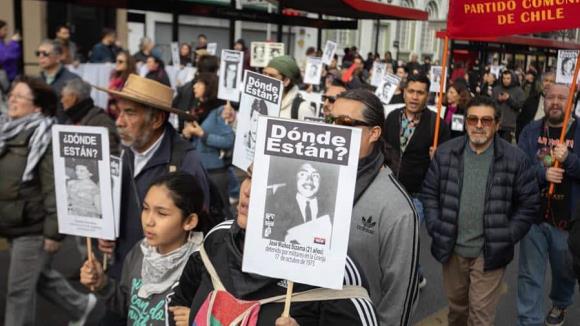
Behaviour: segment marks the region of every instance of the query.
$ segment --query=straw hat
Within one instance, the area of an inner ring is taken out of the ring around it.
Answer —
[[[93,85],[97,89],[108,93],[116,97],[139,103],[144,105],[153,107],[170,113],[174,113],[187,120],[194,120],[193,115],[178,109],[172,108],[173,90],[169,87],[151,79],[145,78],[135,74],[130,74],[127,80],[121,91],[110,90],[108,89]]]

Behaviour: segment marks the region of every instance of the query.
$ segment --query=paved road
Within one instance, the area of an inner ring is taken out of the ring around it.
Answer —
[[[422,239],[421,246],[421,263],[428,281],[427,287],[422,291],[413,324],[417,326],[432,326],[447,325],[446,312],[447,306],[441,282],[441,266],[431,256],[429,251],[430,241],[424,228],[421,232]],[[504,278],[503,296],[499,305],[496,320],[496,326],[511,326],[516,324],[516,307],[517,255],[514,261],[509,267]],[[72,275],[80,265],[80,258],[74,246],[72,239],[67,239],[63,248],[55,257],[55,266],[66,275]],[[41,298],[37,307],[38,320],[42,321],[39,325],[57,326],[66,325],[67,317],[61,309]],[[0,241],[0,326],[2,325],[5,301],[8,254],[4,244]],[[575,304],[569,308],[566,326],[580,326],[580,299],[577,292],[575,299]],[[96,326],[99,315],[103,312],[103,308],[100,304],[93,312],[87,325]],[[546,291],[545,312],[549,309],[548,291]],[[546,279],[546,285],[550,282],[549,274]],[[78,288],[84,291],[79,284],[75,283]]]

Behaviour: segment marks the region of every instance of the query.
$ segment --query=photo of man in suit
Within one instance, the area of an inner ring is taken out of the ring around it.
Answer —
[[[320,172],[315,162],[304,162],[298,168],[294,179],[295,183],[275,184],[268,186],[269,190],[266,206],[264,222],[263,237],[274,240],[304,244],[313,244],[311,243],[300,243],[295,234],[294,228],[304,226],[307,222],[319,229],[321,224],[328,226],[328,230],[313,230],[313,234],[317,233],[327,235],[331,233],[334,198],[322,195],[321,188],[325,181]],[[331,239],[313,236],[311,240],[314,242],[316,237],[319,244],[324,244]],[[304,231],[301,227],[299,231]]]

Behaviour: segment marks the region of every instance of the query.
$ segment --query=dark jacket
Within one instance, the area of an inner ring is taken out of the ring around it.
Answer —
[[[146,76],[146,78],[154,80],[160,83],[169,87],[171,87],[171,84],[168,76],[165,70],[165,68],[160,67],[159,70],[155,71],[149,71]]]
[[[529,123],[533,121],[537,111],[540,104],[540,100],[543,100],[543,97],[541,93],[536,93],[527,98],[523,105],[521,112],[517,118],[516,127],[516,140],[519,140],[522,131]]]
[[[49,146],[36,167],[34,178],[30,181],[23,183],[22,179],[29,151],[28,143],[35,129],[30,129],[22,132],[14,138],[7,141],[5,153],[0,158],[0,236],[10,238],[28,235],[41,235],[54,240],[62,240],[63,236],[58,233],[58,227],[53,170],[52,148]]]
[[[545,119],[540,119],[531,123],[523,130],[519,140],[518,145],[527,155],[532,162],[532,169],[536,176],[541,190],[550,184],[546,181],[546,170],[542,164],[537,160],[538,142],[538,138],[541,135]],[[565,162],[563,162],[563,167],[565,171],[564,178],[572,178],[573,182],[570,196],[571,212],[575,212],[580,205],[580,127],[576,121],[574,137],[575,146],[572,152],[570,152]]]
[[[67,82],[73,79],[80,79],[80,77],[74,73],[70,72],[66,67],[62,66],[57,73],[52,83],[48,85],[53,89],[56,94],[58,99],[56,116],[59,124],[64,124],[67,119],[60,101],[61,93]],[[41,71],[41,77],[43,81],[47,82],[47,77],[45,73]]]
[[[398,166],[398,170],[391,167],[398,179],[403,185],[409,194],[414,194],[419,192],[426,172],[430,165],[429,149],[432,145],[435,128],[436,114],[427,108],[425,108],[420,121],[416,128],[412,137],[408,144],[404,153],[401,153],[400,139],[401,117],[404,107],[393,111],[388,116],[385,122],[383,130],[384,132],[383,137],[386,142],[392,146],[390,157],[399,158],[400,163],[393,166]],[[450,139],[450,131],[441,119],[440,121],[439,145]]]
[[[484,230],[484,270],[488,271],[506,266],[513,258],[515,244],[525,236],[532,224],[536,222],[540,205],[539,189],[528,159],[521,150],[496,136],[493,143],[494,155],[486,186],[486,197],[483,220]],[[431,253],[441,263],[446,263],[453,254],[458,231],[457,226],[463,175],[463,154],[467,141],[467,136],[453,139],[439,147],[426,175],[420,198],[423,204],[427,229],[432,238]]]
[[[517,81],[518,77],[512,72],[512,80],[509,87],[505,87],[501,79],[498,81],[498,85],[493,88],[492,98],[494,99],[501,110],[502,115],[501,122],[501,129],[507,129],[516,130],[516,119],[521,110],[525,100],[525,94]],[[499,102],[498,98],[501,93],[509,93],[509,99],[504,102]]]
[[[193,86],[196,81],[195,77],[194,79],[177,88],[177,92],[174,98],[172,103],[172,107],[179,109],[183,111],[188,112],[197,106],[197,101],[194,96],[193,91]],[[178,130],[181,131],[184,126],[184,121],[180,116],[179,121],[179,126]]]
[[[221,116],[224,107],[218,107],[220,108],[213,109],[200,125],[204,131],[204,136],[201,138],[194,138],[192,141],[204,167],[207,171],[226,168],[227,164],[222,157],[222,151],[228,151],[233,149],[234,144],[235,134],[230,125],[227,125]]]
[[[224,286],[232,295],[241,300],[258,300],[285,294],[286,290],[282,280],[269,278],[253,274],[244,273],[241,269],[242,255],[241,247],[246,233],[233,221],[226,221],[219,225],[209,232],[204,241],[204,247]],[[377,325],[375,311],[370,301],[359,299],[346,299],[342,300],[315,301],[311,302],[293,302],[290,309],[290,315],[302,326],[327,325],[345,326],[362,325]],[[169,305],[191,307],[189,324],[191,324],[205,299],[213,289],[213,285],[201,259],[200,255],[197,251],[189,259]],[[259,312],[257,326],[272,326],[277,318],[281,315],[284,305],[279,303],[261,305]],[[364,275],[352,260],[348,259],[345,269],[345,285],[355,285],[362,286],[368,289]],[[294,293],[313,289],[312,285],[294,284]],[[360,277],[352,279],[354,274]]]
[[[89,59],[89,63],[114,63],[117,55],[120,49],[114,45],[108,46],[100,42],[95,44],[91,51]]]
[[[203,190],[205,199],[205,208],[209,207],[209,189],[206,172],[203,168],[198,155],[194,150],[190,143],[180,138],[173,128],[168,123],[165,128],[165,132],[159,148],[137,176],[133,178],[134,164],[134,155],[131,149],[125,148],[122,158],[123,164],[120,231],[115,250],[115,261],[120,263],[112,265],[110,271],[110,276],[118,280],[121,274],[122,262],[131,248],[144,237],[140,219],[142,202],[151,183],[159,177],[169,172],[170,165],[174,148],[185,151],[181,165],[176,167],[179,170],[189,173],[197,178]]]
[[[82,126],[92,126],[103,127],[108,128],[109,138],[110,155],[120,156],[120,139],[116,129],[115,123],[105,111],[98,107],[94,106],[94,102],[90,97],[89,99],[84,100],[69,108],[66,112],[66,114],[69,118],[69,123]]]

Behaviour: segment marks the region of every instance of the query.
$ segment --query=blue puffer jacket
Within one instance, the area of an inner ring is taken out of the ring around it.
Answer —
[[[528,156],[533,162],[532,166],[538,179],[539,185],[542,189],[549,185],[545,178],[546,169],[536,158],[538,147],[538,140],[543,128],[544,118],[531,123],[525,127],[520,136],[518,145]],[[574,135],[574,141],[575,145],[572,152],[571,151],[563,165],[565,172],[565,178],[570,178],[573,180],[571,194],[571,198],[576,199],[570,201],[571,207],[571,212],[576,212],[579,203],[580,193],[580,127],[577,120]]]
[[[529,161],[524,152],[499,137],[494,137],[494,156],[486,186],[486,199],[483,218],[484,228],[484,271],[492,270],[506,266],[513,258],[515,244],[525,236],[532,224],[536,222],[540,205],[540,198],[538,185]],[[453,254],[458,231],[458,214],[461,201],[460,197],[462,186],[464,149],[467,144],[467,136],[454,138],[439,147],[426,175],[420,197],[423,202],[427,229],[432,239],[431,253],[440,263],[446,263]]]
[[[201,126],[204,131],[204,136],[200,138],[193,138],[192,141],[198,154],[200,155],[202,164],[206,170],[210,171],[215,169],[219,169],[227,167],[223,159],[220,157],[221,151],[227,151],[233,149],[235,136],[233,129],[228,125],[226,124],[221,115],[225,107],[222,106],[211,111],[202,123]]]

